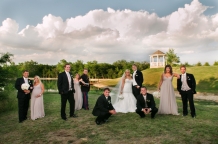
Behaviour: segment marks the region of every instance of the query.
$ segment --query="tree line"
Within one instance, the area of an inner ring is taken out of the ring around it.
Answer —
[[[66,63],[70,64],[71,66],[71,71],[74,76],[77,73],[82,74],[84,69],[84,68],[88,69],[90,78],[95,78],[100,79],[100,78],[104,79],[121,77],[124,72],[127,68],[131,70],[132,64],[136,64],[140,70],[144,70],[150,67],[149,63],[145,62],[139,62],[131,61],[129,62],[125,60],[119,60],[111,64],[107,63],[99,63],[96,61],[90,61],[86,63],[85,64],[82,60],[78,60],[75,62],[69,62],[63,59],[64,60],[60,60],[57,65],[39,64],[39,63],[32,60],[17,64],[13,63],[12,61],[10,65],[6,64],[3,65],[3,69],[4,69],[9,73],[11,78],[16,77],[20,77],[22,73],[23,70],[28,70],[30,73],[30,77],[35,77],[33,76],[38,75],[39,77],[48,78],[57,78],[59,73],[63,71],[64,71],[64,67]]]

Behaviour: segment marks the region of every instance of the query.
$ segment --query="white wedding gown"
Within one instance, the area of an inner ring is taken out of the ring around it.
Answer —
[[[131,79],[125,79],[125,82],[123,90],[123,94],[122,94],[124,98],[125,99],[118,99],[113,105],[116,111],[117,112],[126,113],[131,112],[135,112],[136,108],[136,99],[133,94],[132,91],[132,86],[133,80]]]

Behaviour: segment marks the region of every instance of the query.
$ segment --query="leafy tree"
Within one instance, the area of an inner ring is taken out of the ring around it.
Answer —
[[[167,64],[172,65],[175,63],[179,63],[180,62],[180,58],[178,57],[174,51],[174,49],[169,49],[167,53],[166,54],[166,58]]]
[[[218,61],[215,61],[213,65],[216,66],[218,66]]]
[[[198,66],[202,66],[201,62],[199,62],[195,65]]]
[[[205,62],[204,66],[209,66],[211,65],[207,62]]]

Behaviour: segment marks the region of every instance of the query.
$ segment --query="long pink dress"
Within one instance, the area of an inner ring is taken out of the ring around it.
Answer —
[[[31,95],[31,119],[34,120],[38,118],[41,118],[45,116],[44,108],[43,99],[43,95],[39,96],[41,97],[37,97],[35,96],[39,95],[42,91],[40,84],[39,84],[35,86],[34,87],[34,88]]]

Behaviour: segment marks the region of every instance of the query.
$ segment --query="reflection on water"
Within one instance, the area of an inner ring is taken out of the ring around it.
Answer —
[[[42,80],[42,82],[44,85],[45,91],[48,92],[58,92],[57,84],[57,80]]]
[[[41,80],[44,85],[46,93],[47,92],[58,92],[57,84],[57,80]],[[99,89],[95,87],[91,85],[91,90],[96,90]]]

